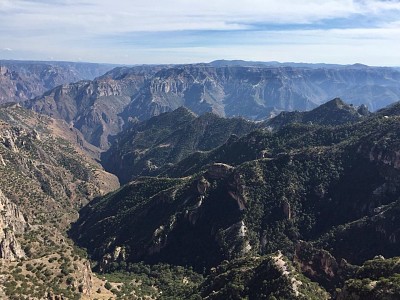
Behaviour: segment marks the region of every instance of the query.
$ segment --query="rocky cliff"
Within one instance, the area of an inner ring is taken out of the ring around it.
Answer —
[[[399,90],[398,81],[400,74],[395,69],[385,68],[359,68],[350,66],[346,68],[325,68],[313,69],[297,67],[254,67],[235,66],[215,67],[207,65],[190,65],[175,67],[160,71],[144,86],[140,93],[132,98],[132,103],[128,106],[126,114],[136,116],[140,119],[146,119],[155,114],[174,109],[183,105],[199,114],[210,111],[217,113],[223,116],[242,116],[252,119],[263,119],[276,112],[297,110],[301,111],[308,110],[336,97],[344,97],[351,103],[358,105],[364,104],[370,109],[375,110],[399,99]],[[397,95],[389,98],[382,94],[387,87]]]
[[[0,230],[0,247],[1,297],[5,299],[14,298],[22,299],[28,297],[32,299],[44,299],[49,296],[55,299],[72,299],[83,295],[89,297],[96,282],[85,257],[65,235],[65,230],[77,216],[77,209],[95,197],[115,189],[119,186],[117,178],[103,170],[94,158],[98,156],[99,149],[85,143],[80,133],[73,130],[63,121],[39,115],[16,104],[7,104],[0,107]]]
[[[116,134],[122,129],[122,125],[131,119],[147,120],[153,116],[185,106],[198,115],[209,112],[228,117],[239,116],[255,120],[264,120],[283,111],[306,111],[337,97],[341,97],[357,106],[365,105],[369,110],[376,110],[400,99],[400,73],[397,69],[386,68],[347,66],[322,66],[318,68],[309,68],[305,66],[215,66],[207,64],[173,66],[139,66],[131,68],[118,68],[91,82],[83,82],[58,88],[29,102],[27,106],[37,111],[65,119],[81,131],[87,140],[104,149],[108,148],[108,136]]]
[[[114,176],[103,171],[101,167],[94,159],[99,156],[99,149],[84,142],[80,133],[73,130],[65,122],[36,114],[17,105],[8,104],[0,107],[0,171],[5,174],[0,180],[3,192],[8,196],[12,195],[17,201],[30,208],[31,212],[36,212],[40,209],[48,210],[43,205],[35,206],[34,202],[42,199],[43,203],[47,203],[49,207],[58,206],[64,201],[71,202],[78,201],[77,205],[83,198],[92,197],[98,194],[115,189],[118,185],[118,181]],[[101,179],[106,179],[106,185]],[[22,189],[16,190],[17,185]],[[36,195],[31,199],[30,195]]]
[[[27,229],[28,225],[23,215],[17,206],[13,203],[8,200],[0,190],[0,209],[1,213],[0,218],[0,259],[12,261],[26,257],[25,254],[21,247],[20,242],[16,239],[16,235],[20,235],[24,233]]]
[[[146,69],[139,67],[134,69],[118,68],[93,81],[82,81],[75,83],[62,85],[36,98],[25,103],[25,107],[35,110],[37,112],[48,115],[54,118],[63,119],[81,132],[86,140],[90,143],[105,150],[109,145],[108,136],[116,134],[121,131],[125,120],[120,115],[123,110],[131,101],[131,95],[137,93],[148,75]]]

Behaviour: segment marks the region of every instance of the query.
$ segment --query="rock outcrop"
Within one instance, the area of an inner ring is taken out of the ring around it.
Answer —
[[[109,146],[108,136],[116,134],[121,131],[123,126],[131,117],[122,118],[120,115],[131,100],[131,96],[139,91],[148,76],[153,73],[152,68],[137,67],[132,69],[122,68],[117,68],[92,81],[87,80],[61,85],[45,93],[41,96],[24,103],[25,107],[32,109],[39,113],[46,114],[54,118],[63,119],[81,132],[86,140],[92,144],[106,150]],[[154,70],[158,70],[155,66]]]
[[[4,196],[3,192],[0,189],[0,258],[11,261],[17,260],[25,257],[25,254],[21,247],[21,246],[16,237],[17,234],[22,234],[27,230],[28,225],[23,215],[17,206]]]
[[[227,177],[232,173],[234,169],[232,166],[222,163],[215,163],[209,167],[207,171],[206,175],[212,179],[222,179]]]
[[[78,274],[81,276],[80,281],[76,281],[75,283],[75,287],[79,292],[79,293],[87,296],[91,296],[92,292],[93,282],[93,275],[89,261],[87,261],[81,265],[81,269],[78,269]]]

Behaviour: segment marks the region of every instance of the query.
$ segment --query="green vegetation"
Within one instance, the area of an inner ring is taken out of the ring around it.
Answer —
[[[204,280],[202,275],[196,273],[189,268],[164,264],[146,265],[142,263],[136,264],[129,264],[125,271],[108,273],[103,275],[107,282],[105,287],[113,292],[117,299],[131,299],[133,295],[139,297],[155,297],[162,300],[183,299],[189,299],[194,300],[199,298],[198,290],[199,286]]]
[[[278,129],[290,124],[299,123],[325,125],[339,125],[347,123],[353,123],[370,114],[364,104],[357,109],[351,105],[347,104],[340,99],[336,98],[310,111],[301,112],[297,111],[291,112],[282,112],[277,116],[265,122],[266,126],[272,127],[274,129]]]
[[[213,270],[201,287],[201,295],[209,299],[230,299],[234,300],[247,299],[251,300],[262,299],[329,299],[329,295],[315,283],[313,283],[298,272],[287,259],[279,253],[276,253],[271,255],[262,257],[248,257],[231,261],[226,261]]]
[[[192,242],[185,251],[195,253],[199,243],[192,236],[198,240],[207,239],[213,246],[209,248],[210,253],[204,256],[207,262],[199,263],[196,267],[210,266],[225,258],[231,258],[229,253],[243,250],[249,243],[253,253],[266,254],[279,250],[291,257],[297,240],[315,240],[336,226],[342,225],[361,219],[369,209],[397,200],[397,193],[384,193],[377,202],[376,190],[383,185],[394,184],[387,170],[390,166],[377,158],[381,150],[389,153],[400,143],[400,134],[397,129],[399,117],[384,118],[372,117],[362,122],[334,127],[296,124],[287,126],[275,133],[256,131],[242,138],[224,145],[210,152],[201,172],[186,179],[184,185],[179,179],[141,178],[126,186],[117,193],[95,201],[83,210],[74,232],[79,233],[79,242],[91,252],[100,253],[94,249],[103,249],[102,255],[116,247],[123,247],[130,258],[130,253],[137,253],[132,259],[142,258],[172,262],[170,256],[183,251],[177,244],[186,235]],[[232,176],[216,180],[207,171],[214,160],[237,165]],[[233,232],[230,228],[242,220],[247,231],[246,237],[224,245],[222,232]],[[208,192],[202,197],[196,187],[203,176],[209,184]],[[382,248],[368,247],[371,254],[357,256],[364,260],[379,254]],[[241,210],[232,197],[233,193],[242,200],[245,209]],[[376,161],[370,158],[370,150],[378,152]],[[259,153],[268,148],[266,158],[260,158]],[[349,251],[340,257],[353,259]],[[329,250],[334,251],[335,244],[330,244]],[[196,203],[202,202],[201,207],[195,209]],[[167,187],[163,182],[171,182]],[[163,245],[168,239],[168,246]],[[386,141],[383,148],[382,140]],[[100,229],[96,224],[102,224]],[[201,259],[192,257],[195,261]],[[200,196],[205,199],[199,201]],[[155,248],[157,255],[153,255]]]
[[[136,123],[116,138],[117,142],[107,155],[123,156],[128,161],[110,160],[110,164],[125,167],[126,181],[132,176],[136,179],[108,195],[101,196],[96,163],[83,157],[72,144],[37,126],[37,120],[19,127],[2,121],[4,138],[0,145],[0,173],[0,182],[5,195],[23,211],[29,224],[16,237],[26,258],[1,269],[6,281],[4,292],[15,299],[42,298],[60,294],[69,299],[78,299],[88,287],[83,278],[88,276],[87,258],[91,259],[93,268],[103,279],[94,292],[100,297],[111,296],[118,299],[146,298],[177,299],[329,299],[326,291],[339,299],[396,299],[399,295],[399,265],[397,259],[373,258],[377,255],[392,257],[399,255],[400,177],[398,152],[400,147],[400,117],[396,106],[375,114],[361,116],[358,111],[337,100],[306,115],[294,113],[279,123],[273,131],[240,119],[223,119],[209,113],[198,118],[184,108],[141,123]],[[79,218],[69,231],[77,246],[64,236],[65,231],[77,215],[76,210],[88,202],[79,212]],[[325,118],[340,109],[338,120]],[[309,245],[299,253],[299,243]],[[301,274],[300,270],[314,281]]]
[[[344,286],[339,293],[337,299],[342,300],[347,299],[351,300],[356,299],[380,299],[387,300],[398,299],[400,295],[400,258],[397,257],[389,259],[385,259],[382,257],[378,257],[374,259],[367,261],[360,267],[358,267],[354,278],[347,280]]]
[[[81,211],[80,218],[70,232],[80,246],[86,247],[91,258],[98,261],[97,270],[104,272],[126,271],[129,265],[141,261],[151,264],[162,263],[191,266],[198,272],[210,275],[205,282],[213,278],[212,268],[224,261],[246,256],[266,255],[279,250],[290,260],[294,259],[296,246],[303,239],[338,259],[348,259],[349,266],[340,276],[328,266],[321,265],[316,272],[328,272],[316,277],[332,293],[353,275],[354,265],[380,254],[391,256],[398,255],[398,221],[399,177],[397,152],[400,146],[399,117],[394,112],[391,116],[373,115],[361,117],[353,108],[345,107],[340,124],[319,122],[295,123],[286,125],[275,131],[259,129],[241,137],[231,137],[224,144],[213,149],[184,156],[173,165],[161,161],[160,174],[177,178],[139,177],[116,192],[95,200]],[[255,275],[238,272],[220,272],[229,274],[224,284],[213,285],[207,296],[214,290],[225,297],[236,299],[252,297],[246,289]],[[283,282],[274,287],[275,279],[268,283],[275,291],[254,287],[258,294],[266,297],[284,298],[279,291],[286,293]],[[337,100],[332,108],[315,110],[313,119],[326,121],[323,116],[345,105]],[[144,141],[143,148],[162,142],[157,135],[153,136],[149,133],[135,142]],[[123,144],[129,153],[130,138],[128,134]],[[154,159],[165,158],[164,154],[159,156],[145,150]],[[306,266],[300,259],[299,266]],[[139,123],[136,128],[146,125]],[[162,130],[160,136],[167,134]]]
[[[9,299],[46,299],[52,295],[61,296],[66,299],[80,299],[86,286],[84,279],[87,274],[87,261],[83,253],[72,246],[72,241],[66,237],[65,232],[69,225],[77,216],[77,209],[100,193],[101,184],[94,174],[102,168],[90,158],[82,155],[73,138],[69,140],[68,132],[62,131],[67,125],[22,108],[17,105],[0,106],[0,189],[15,207],[2,206],[1,224],[5,225],[4,232],[14,230],[16,240],[11,240],[12,245],[1,250],[12,256],[13,249],[21,249],[18,262],[2,261],[0,265],[4,294],[0,295]],[[3,228],[1,228],[2,245],[11,241],[4,241]]]
[[[211,113],[207,113],[198,117],[185,108],[182,107],[170,113],[165,113],[150,119],[141,123],[134,123],[127,129],[122,132],[117,136],[110,149],[102,155],[102,159],[105,169],[117,175],[122,183],[125,183],[140,175],[143,176],[161,174],[167,165],[176,163],[190,155],[196,151],[208,151],[223,144],[233,135],[243,136],[260,126],[240,118],[236,118],[226,119]]]

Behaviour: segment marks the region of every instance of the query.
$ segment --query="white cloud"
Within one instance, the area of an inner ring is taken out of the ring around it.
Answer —
[[[355,13],[377,13],[383,10],[392,9],[400,10],[400,2],[384,1],[319,0],[280,0],[244,0],[240,1],[224,0],[203,1],[183,0],[153,0],[141,1],[115,0],[111,2],[102,0],[88,0],[84,2],[78,0],[62,1],[40,1],[2,0],[0,8],[7,20],[6,25],[11,24],[17,28],[30,24],[30,29],[46,29],[50,30],[52,26],[75,30],[79,28],[92,33],[110,33],[142,31],[191,30],[228,30],[243,29],[244,24],[256,22],[269,23],[289,23],[298,24],[339,17],[347,17]]]
[[[5,44],[19,54],[31,53],[31,58],[52,56],[56,59],[71,60],[80,58],[84,60],[135,63],[142,61],[150,63],[149,59],[179,62],[194,59],[225,58],[224,53],[236,58],[249,59],[295,60],[299,58],[314,55],[313,59],[354,59],[356,55],[348,55],[350,49],[357,49],[357,43],[364,43],[363,58],[377,49],[374,43],[385,43],[389,48],[382,49],[386,54],[385,59],[394,57],[394,50],[399,50],[395,43],[399,37],[400,17],[400,1],[356,0],[250,0],[233,1],[229,0],[198,1],[190,0],[116,0],[112,1],[98,0],[0,0],[0,47]],[[205,36],[201,38],[194,36],[185,38],[171,35],[171,42],[178,41],[180,46],[157,45],[157,34],[165,36],[174,31],[214,31],[226,32],[225,47],[215,38]],[[353,23],[351,28],[335,28],[315,29],[319,23],[327,23],[334,19],[348,19],[350,23],[353,17],[361,17],[375,20],[368,29]],[[316,46],[325,49],[325,45],[336,48],[337,58],[328,53],[318,53]],[[291,23],[294,30],[283,30],[269,29],[271,23],[277,27]],[[295,25],[313,24],[313,30],[299,30]],[[274,54],[276,58],[265,55],[265,49]],[[136,33],[145,39],[141,40],[131,36]],[[231,32],[238,32],[229,39]],[[185,47],[185,41],[192,44]],[[156,57],[147,53],[157,53]],[[368,64],[374,60],[365,60]],[[165,52],[159,51],[162,46]]]
[[[388,10],[400,10],[400,3],[396,1],[362,1],[340,0],[244,0],[240,1],[224,0],[202,1],[184,0],[151,0],[143,1],[115,0],[111,2],[103,0],[88,0],[84,2],[78,0],[50,1],[44,1],[0,0],[0,12],[5,22],[1,22],[7,28],[19,30],[24,29],[49,31],[59,28],[65,30],[95,34],[106,34],[145,31],[200,30],[234,30],[247,28],[247,24],[257,23],[294,24],[304,24],[332,18],[348,17],[354,14],[376,14]]]

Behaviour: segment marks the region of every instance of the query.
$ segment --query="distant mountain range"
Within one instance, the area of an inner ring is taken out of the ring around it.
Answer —
[[[284,111],[306,111],[334,98],[340,97],[357,106],[364,105],[372,112],[400,99],[400,72],[392,68],[369,67],[362,65],[339,66],[333,65],[307,65],[299,67],[254,63],[221,61],[208,64],[165,66],[141,66],[117,68],[94,80],[67,84],[55,88],[38,97],[28,101],[24,105],[38,112],[66,120],[81,131],[89,142],[106,150],[109,146],[108,136],[117,134],[132,119],[145,120],[161,113],[171,111],[183,105],[198,115],[208,112],[227,117],[239,116],[253,120],[265,120]]]
[[[261,61],[256,61],[234,60],[216,60],[209,63],[211,65],[217,67],[231,66],[254,67],[296,67],[313,69],[324,68],[345,68],[357,66],[361,67],[363,66],[368,67],[362,64],[344,65],[337,64],[315,63],[305,63],[287,62],[269,61],[265,62]]]
[[[74,82],[85,79],[91,80],[103,74],[109,70],[115,67],[115,65],[88,63],[56,62],[19,61],[9,60],[0,60],[0,103],[11,102],[21,102],[39,96],[48,90],[62,84]]]

